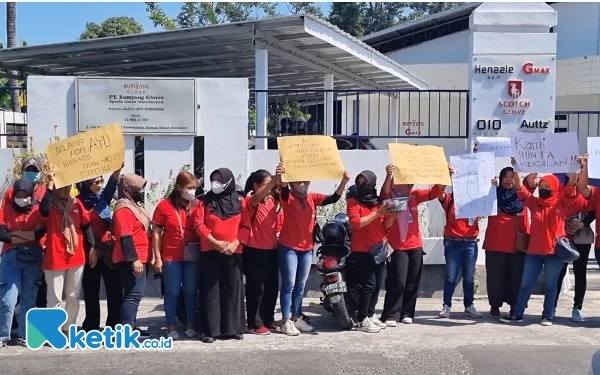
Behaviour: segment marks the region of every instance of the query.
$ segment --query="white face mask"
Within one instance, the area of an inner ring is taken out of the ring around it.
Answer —
[[[16,205],[23,208],[29,206],[31,203],[31,197],[27,197],[29,198],[15,198],[15,200],[14,200]]]
[[[184,200],[191,201],[195,198],[195,189],[186,189],[182,191],[181,192],[181,196]]]
[[[211,189],[214,194],[220,194],[227,188],[231,181],[231,180],[224,184],[218,181],[213,181],[211,184]]]

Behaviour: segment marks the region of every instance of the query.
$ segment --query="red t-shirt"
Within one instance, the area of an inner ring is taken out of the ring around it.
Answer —
[[[246,197],[246,205],[248,208],[251,219],[251,229],[249,237],[248,236],[247,246],[258,249],[269,250],[274,250],[277,246],[277,238],[279,214],[276,201],[270,197],[265,201],[260,202],[255,209],[252,208],[250,202],[251,197]]]
[[[18,231],[32,231],[35,229],[42,229],[46,227],[46,221],[39,212],[38,205],[34,206],[30,212],[26,214],[16,212],[12,206],[12,203],[0,208],[0,225],[5,225],[7,233]],[[2,250],[2,255],[17,245],[15,245],[8,243],[3,243]],[[42,246],[39,240],[38,243]]]
[[[182,207],[178,207],[177,212],[170,199],[163,199],[157,206],[153,214],[153,224],[163,229],[160,253],[161,253],[161,259],[165,261],[182,261],[184,250],[184,239],[186,243],[196,243],[200,241],[194,230],[194,219],[198,205],[198,201],[190,208],[189,215],[186,215],[186,211]],[[184,238],[182,238],[181,231],[182,227],[184,231]],[[176,215],[180,216],[178,220]]]
[[[322,205],[323,201],[327,195],[316,193],[309,193],[306,199],[300,199],[291,194],[287,201],[281,201],[281,205],[285,215],[285,219],[283,222],[279,238],[279,244],[286,247],[299,251],[310,251],[314,249],[313,233],[316,219],[317,208]]]
[[[465,218],[461,219],[457,219],[455,215],[456,215],[455,205],[453,203],[453,195],[447,192],[442,206],[446,215],[446,224],[444,230],[444,237],[474,238],[478,237],[479,233],[478,219],[477,218],[469,220]]]
[[[133,211],[129,208],[125,207],[116,211],[113,215],[113,229],[115,240],[115,246],[112,257],[114,263],[125,262],[126,260],[124,251],[121,242],[121,237],[126,236],[132,236],[134,245],[139,261],[144,264],[148,262],[150,258],[150,243],[149,236],[143,224],[138,220]]]
[[[90,223],[90,218],[87,211],[79,199],[75,199],[75,203],[70,212],[78,237],[78,245],[73,255],[69,254],[66,248],[66,244],[62,229],[62,216],[64,215],[53,206],[51,206],[47,222],[46,247],[44,260],[42,268],[46,270],[56,271],[65,270],[85,265],[84,238],[81,227]]]
[[[517,246],[517,228],[519,233],[530,233],[529,214],[528,209],[523,209],[523,211],[514,215],[510,215],[498,210],[497,215],[488,217],[488,222],[484,242],[482,247],[487,251],[495,251],[507,253],[515,253],[518,251]]]
[[[194,219],[194,226],[196,233],[201,237],[201,251],[207,251],[214,250],[208,239],[209,233],[217,240],[228,242],[239,240],[240,244],[234,253],[241,254],[245,243],[247,243],[250,232],[250,213],[246,206],[246,200],[242,199],[241,203],[242,207],[240,214],[231,217],[225,220],[213,214],[211,207],[206,207],[202,201],[199,202]]]
[[[92,231],[96,242],[106,242],[110,240],[112,236],[110,232],[110,223],[100,217],[97,211],[93,209],[88,210],[88,214],[90,218]]]
[[[548,214],[551,221],[549,226],[557,230],[553,233],[549,233],[551,229],[546,226],[542,219],[541,214],[543,208],[538,202],[538,198],[534,196],[523,185],[518,192],[518,196],[524,203],[527,208],[529,208],[531,214],[530,241],[527,253],[538,255],[551,255],[555,253],[555,242],[553,237],[562,238],[566,237],[565,228],[565,219],[567,215],[568,206],[572,204],[576,197],[576,188],[572,185],[567,185],[561,195],[558,203],[552,208]]]
[[[37,203],[41,203],[42,200],[46,192],[47,188],[46,186],[39,183],[35,185],[34,195],[34,199]],[[13,200],[14,188],[12,185],[6,191],[3,198],[2,202],[2,206],[11,205]]]
[[[385,221],[384,215],[380,215],[374,220],[364,227],[360,229],[360,222],[361,218],[369,215],[378,210],[381,206],[381,204],[373,207],[368,207],[360,203],[357,199],[352,198],[347,201],[347,215],[349,218],[349,222],[352,228],[352,233],[350,247],[353,252],[368,252],[373,246],[382,242],[386,238]]]
[[[406,237],[403,243],[401,240],[400,228],[398,224],[398,219],[393,223],[388,233],[388,237],[389,243],[394,250],[411,250],[421,248],[423,244],[419,226],[418,207],[419,204],[439,198],[441,191],[439,185],[435,185],[431,188],[427,189],[420,189],[412,190],[408,202],[408,208],[410,215]],[[382,199],[391,199],[391,194],[387,195],[382,192]]]

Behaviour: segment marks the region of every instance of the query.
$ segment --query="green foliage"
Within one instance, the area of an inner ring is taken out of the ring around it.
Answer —
[[[286,101],[277,104],[273,103],[269,105],[268,111],[267,130],[267,135],[277,135],[278,126],[281,119],[287,117],[293,119],[303,119],[307,121],[312,117],[311,115],[302,111],[302,104],[296,101]],[[252,106],[249,111],[249,115],[250,129],[255,130],[256,128],[256,111],[254,106]]]
[[[175,183],[176,179],[178,173],[183,172],[191,172],[191,164],[184,164],[176,174],[173,170],[170,170],[167,179],[167,185],[163,189],[163,180],[156,182],[151,182],[148,187],[146,193],[146,197],[144,207],[151,213],[161,200],[168,197],[169,195],[175,187]]]
[[[99,25],[93,22],[87,22],[85,26],[85,30],[81,33],[79,39],[83,40],[110,37],[113,36],[136,34],[144,33],[143,25],[138,22],[132,17],[120,16],[122,17],[111,17],[106,19]]]
[[[321,8],[314,2],[290,2],[286,4],[290,14],[296,15],[303,14],[311,14],[316,16],[320,18],[324,18],[324,14]]]

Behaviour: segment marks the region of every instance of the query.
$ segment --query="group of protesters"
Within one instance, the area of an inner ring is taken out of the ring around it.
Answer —
[[[136,318],[150,268],[162,276],[167,337],[178,340],[177,320],[184,320],[186,338],[198,338],[207,344],[222,339],[242,340],[246,332],[263,336],[276,331],[292,337],[314,330],[302,309],[304,291],[313,259],[315,226],[318,208],[336,203],[345,194],[350,175],[345,171],[336,191],[329,196],[309,191],[310,181],[282,182],[285,166],[280,162],[273,174],[266,170],[252,172],[243,188],[237,185],[232,171],[222,167],[211,172],[208,192],[197,197],[199,180],[187,171],[180,172],[169,195],[159,202],[151,216],[144,207],[146,180],[141,176],[116,170],[105,183],[103,176],[77,183],[77,196],[71,195],[71,186],[56,187],[54,172],[48,172],[42,185],[42,161],[34,157],[23,160],[23,177],[6,191],[0,211],[0,240],[3,244],[0,268],[0,344],[5,347],[11,338],[15,308],[19,303],[17,344],[25,345],[26,312],[33,307],[60,307],[66,295],[64,332],[77,321],[80,299],[85,301],[85,317],[81,329],[88,331],[100,329],[100,282],[104,280],[108,313],[105,326],[130,325],[145,339],[151,335],[136,326]],[[424,189],[394,183],[395,165],[389,165],[380,192],[375,172],[366,170],[355,176],[355,193],[347,199],[347,214],[352,231],[350,250],[356,267],[360,289],[356,330],[375,334],[385,328],[414,322],[424,254],[417,205],[438,199],[446,214],[444,241],[446,264],[443,304],[439,318],[450,318],[453,295],[461,269],[464,292],[464,313],[476,319],[482,316],[474,306],[476,260],[478,256],[479,218],[458,219],[450,187],[439,185]],[[545,272],[545,296],[541,324],[548,327],[554,318],[558,295],[568,265],[556,252],[556,242],[566,237],[575,242],[581,257],[573,263],[576,283],[572,321],[583,321],[581,311],[584,298],[587,262],[592,243],[582,234],[594,220],[599,191],[588,186],[587,157],[581,157],[581,172],[570,174],[565,182],[550,174],[541,178],[532,173],[523,178],[511,167],[504,168],[494,183],[497,191],[498,213],[490,218],[482,247],[485,251],[490,316],[506,323],[521,322],[529,299],[542,268]],[[393,250],[386,261],[377,263],[371,250],[384,243]],[[384,278],[386,293],[382,313],[377,317],[375,309]],[[405,197],[408,209],[395,211],[386,201]],[[282,319],[276,322],[275,311],[279,296]],[[511,307],[507,315],[500,314],[504,303]]]

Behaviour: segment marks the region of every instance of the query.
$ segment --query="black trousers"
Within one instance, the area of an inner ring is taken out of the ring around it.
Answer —
[[[227,337],[245,333],[246,327],[244,305],[244,295],[242,267],[242,254],[225,255],[215,250],[201,252],[200,261],[200,277],[201,311],[206,317],[199,317],[198,322],[205,321],[206,327],[205,331],[207,335],[214,337]]]
[[[246,295],[246,301],[247,323],[249,329],[254,329],[271,326],[274,322],[274,314],[277,301],[279,286],[279,277],[277,251],[276,249],[267,250],[248,247],[244,247],[243,258],[244,271],[246,278],[246,283],[245,287]]]
[[[573,307],[581,310],[583,304],[587,286],[587,268],[589,256],[592,244],[574,244],[580,254],[579,258],[573,262],[573,270],[575,281],[575,285],[574,302]],[[563,281],[567,271],[568,263],[565,263],[559,277],[557,287],[558,292],[556,296],[555,307],[557,306],[558,300],[561,290]]]
[[[107,327],[115,328],[115,326],[121,322],[121,310],[123,299],[123,288],[118,270],[109,268],[104,262],[103,259],[99,259],[96,266],[90,269],[89,264],[85,264],[82,282],[82,286],[84,294],[85,308],[86,315],[82,327],[84,331],[96,330],[100,329],[100,284],[102,279],[104,283],[106,294],[108,315],[105,323]]]
[[[368,317],[373,317],[375,313],[375,309],[378,299],[380,290],[385,273],[385,262],[376,265],[372,257],[369,253],[353,252],[352,257],[356,266],[358,282],[361,287],[360,289],[359,302],[357,314],[358,321],[361,322]]]
[[[489,305],[493,308],[501,308],[505,302],[513,309],[516,303],[521,284],[521,280],[523,272],[525,253],[520,251],[515,253],[506,253],[498,251],[489,251],[485,251],[486,257],[485,261],[486,271],[487,290]]]
[[[36,307],[39,308],[46,308],[47,306],[47,285],[45,281],[45,277],[43,273],[42,272],[40,288],[39,286],[36,302]]]
[[[407,317],[414,318],[423,265],[423,249],[419,248],[411,250],[394,251],[391,257],[391,261],[387,265],[387,275],[385,283],[386,293],[383,311],[381,315],[381,321],[392,319],[399,321]]]

